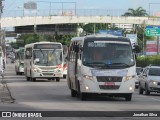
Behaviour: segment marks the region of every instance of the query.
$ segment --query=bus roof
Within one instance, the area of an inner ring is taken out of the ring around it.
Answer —
[[[42,42],[37,42],[24,45],[26,46],[24,47],[29,47],[34,45],[37,44],[62,44],[59,42],[54,42],[44,41],[40,41]]]
[[[71,40],[71,41],[75,41],[84,40],[86,38],[117,38],[126,39],[130,40],[128,38],[119,36],[115,36],[110,34],[97,34],[93,35],[90,35],[77,37],[73,37]]]

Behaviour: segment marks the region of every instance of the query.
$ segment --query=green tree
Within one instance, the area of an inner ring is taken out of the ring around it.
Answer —
[[[137,17],[144,16],[148,16],[147,12],[146,11],[146,10],[141,7],[136,8],[138,9],[129,8],[127,12],[122,15],[123,16],[139,16]]]
[[[15,42],[11,42],[11,44],[10,44],[14,49],[18,49],[19,47],[19,45]]]

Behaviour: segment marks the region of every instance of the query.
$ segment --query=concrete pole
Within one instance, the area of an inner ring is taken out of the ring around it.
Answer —
[[[157,55],[159,55],[159,36],[157,36]]]

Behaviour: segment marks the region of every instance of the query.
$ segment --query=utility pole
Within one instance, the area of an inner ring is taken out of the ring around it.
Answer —
[[[2,20],[1,19],[3,11],[3,9],[2,0],[0,0],[0,44],[2,47],[2,33],[1,24]]]
[[[159,36],[157,36],[157,55],[159,55]]]
[[[2,18],[1,20],[4,6],[2,5],[2,1],[3,1],[5,0],[0,0],[0,46],[2,46],[2,50],[4,54],[4,57],[6,58],[5,49],[5,37],[4,37],[5,35],[4,30],[3,32],[1,26],[2,22]],[[6,62],[6,59],[5,60],[4,58],[4,62]]]

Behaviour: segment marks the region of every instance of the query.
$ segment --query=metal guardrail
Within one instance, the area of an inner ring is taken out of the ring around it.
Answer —
[[[16,17],[33,16],[121,16],[125,13],[129,11],[128,10],[120,9],[43,9],[29,10],[25,9],[15,10],[5,10],[4,8],[3,12],[2,17]],[[151,16],[155,16],[156,14],[155,12],[151,11],[147,11],[147,13]]]
[[[33,16],[122,16],[126,11],[127,13],[127,10],[117,9],[62,9],[64,10],[60,9],[43,9],[31,10],[27,10],[23,9],[25,10],[4,10],[2,16],[3,17],[16,17]]]

